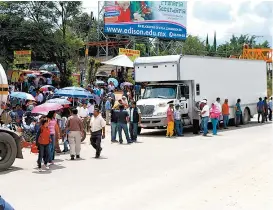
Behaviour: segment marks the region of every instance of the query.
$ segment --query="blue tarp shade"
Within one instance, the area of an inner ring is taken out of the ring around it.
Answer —
[[[84,91],[79,90],[75,90],[67,89],[69,90],[65,89],[67,90],[63,89],[59,89],[61,90],[57,90],[54,94],[54,96],[62,96],[74,98],[91,98],[89,99],[93,98],[92,94],[88,91],[84,90]]]

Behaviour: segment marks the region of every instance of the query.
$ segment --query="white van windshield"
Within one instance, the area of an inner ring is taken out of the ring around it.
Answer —
[[[150,86],[146,87],[143,97],[143,99],[154,98],[172,99],[175,99],[176,97],[177,90],[177,86],[173,85],[169,85],[171,86]]]

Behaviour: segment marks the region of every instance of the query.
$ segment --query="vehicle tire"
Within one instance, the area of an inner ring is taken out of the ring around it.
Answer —
[[[245,108],[244,111],[244,113],[242,117],[243,124],[248,124],[250,120],[250,113],[248,108]]]
[[[0,135],[0,170],[4,170],[9,168],[14,162],[16,158],[17,152],[17,146],[15,140],[11,135],[7,133],[1,132]]]
[[[140,135],[141,131],[142,128],[140,127],[138,127],[138,135]]]
[[[86,131],[84,131],[81,141],[82,142],[85,140],[86,136]]]

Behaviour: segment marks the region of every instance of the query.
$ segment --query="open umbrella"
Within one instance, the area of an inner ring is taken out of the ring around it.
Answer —
[[[10,94],[10,98],[11,97],[27,100],[31,100],[35,101],[35,98],[30,94],[23,92],[14,92]]]
[[[48,103],[54,103],[58,104],[63,105],[71,104],[72,103],[67,100],[68,99],[57,98],[53,98],[55,99],[51,99],[45,102]]]
[[[74,98],[93,98],[92,94],[88,91],[82,88],[84,90],[80,90],[75,87],[74,89],[68,89],[64,88],[57,90],[54,94],[54,96],[62,96]]]
[[[113,78],[109,78],[108,81],[108,85],[110,82],[114,82],[113,83],[116,88],[118,86],[118,82],[117,79]]]
[[[55,103],[45,103],[43,104],[42,104],[38,106],[34,107],[34,110],[33,108],[32,113],[46,114],[47,113],[50,111],[54,111],[62,109],[63,107],[62,105]]]
[[[129,82],[126,82],[122,83],[122,86],[132,86],[133,84]]]
[[[40,90],[45,91],[50,91],[55,89],[55,87],[51,85],[44,85],[46,86],[42,86],[40,89]]]
[[[105,85],[105,82],[100,80],[98,80],[94,83],[97,85]]]
[[[38,77],[34,74],[27,74],[27,77],[30,78],[35,78]]]
[[[85,91],[87,90],[81,87],[71,86],[72,87],[68,87],[62,88],[62,90],[66,90],[79,91]]]

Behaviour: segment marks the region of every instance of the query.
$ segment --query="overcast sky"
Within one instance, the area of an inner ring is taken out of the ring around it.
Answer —
[[[272,43],[273,27],[273,1],[244,1],[240,0],[232,1],[227,1],[223,0],[213,1],[208,0],[198,1],[192,0],[188,2],[188,7],[187,26],[188,34],[197,35],[204,40],[208,32],[209,38],[212,42],[214,30],[217,34],[218,44],[228,41],[232,34],[238,35],[245,34],[260,36],[257,40],[261,42],[266,39]],[[88,12],[93,11],[97,18],[98,8],[98,0],[85,0],[83,3],[84,10]]]

